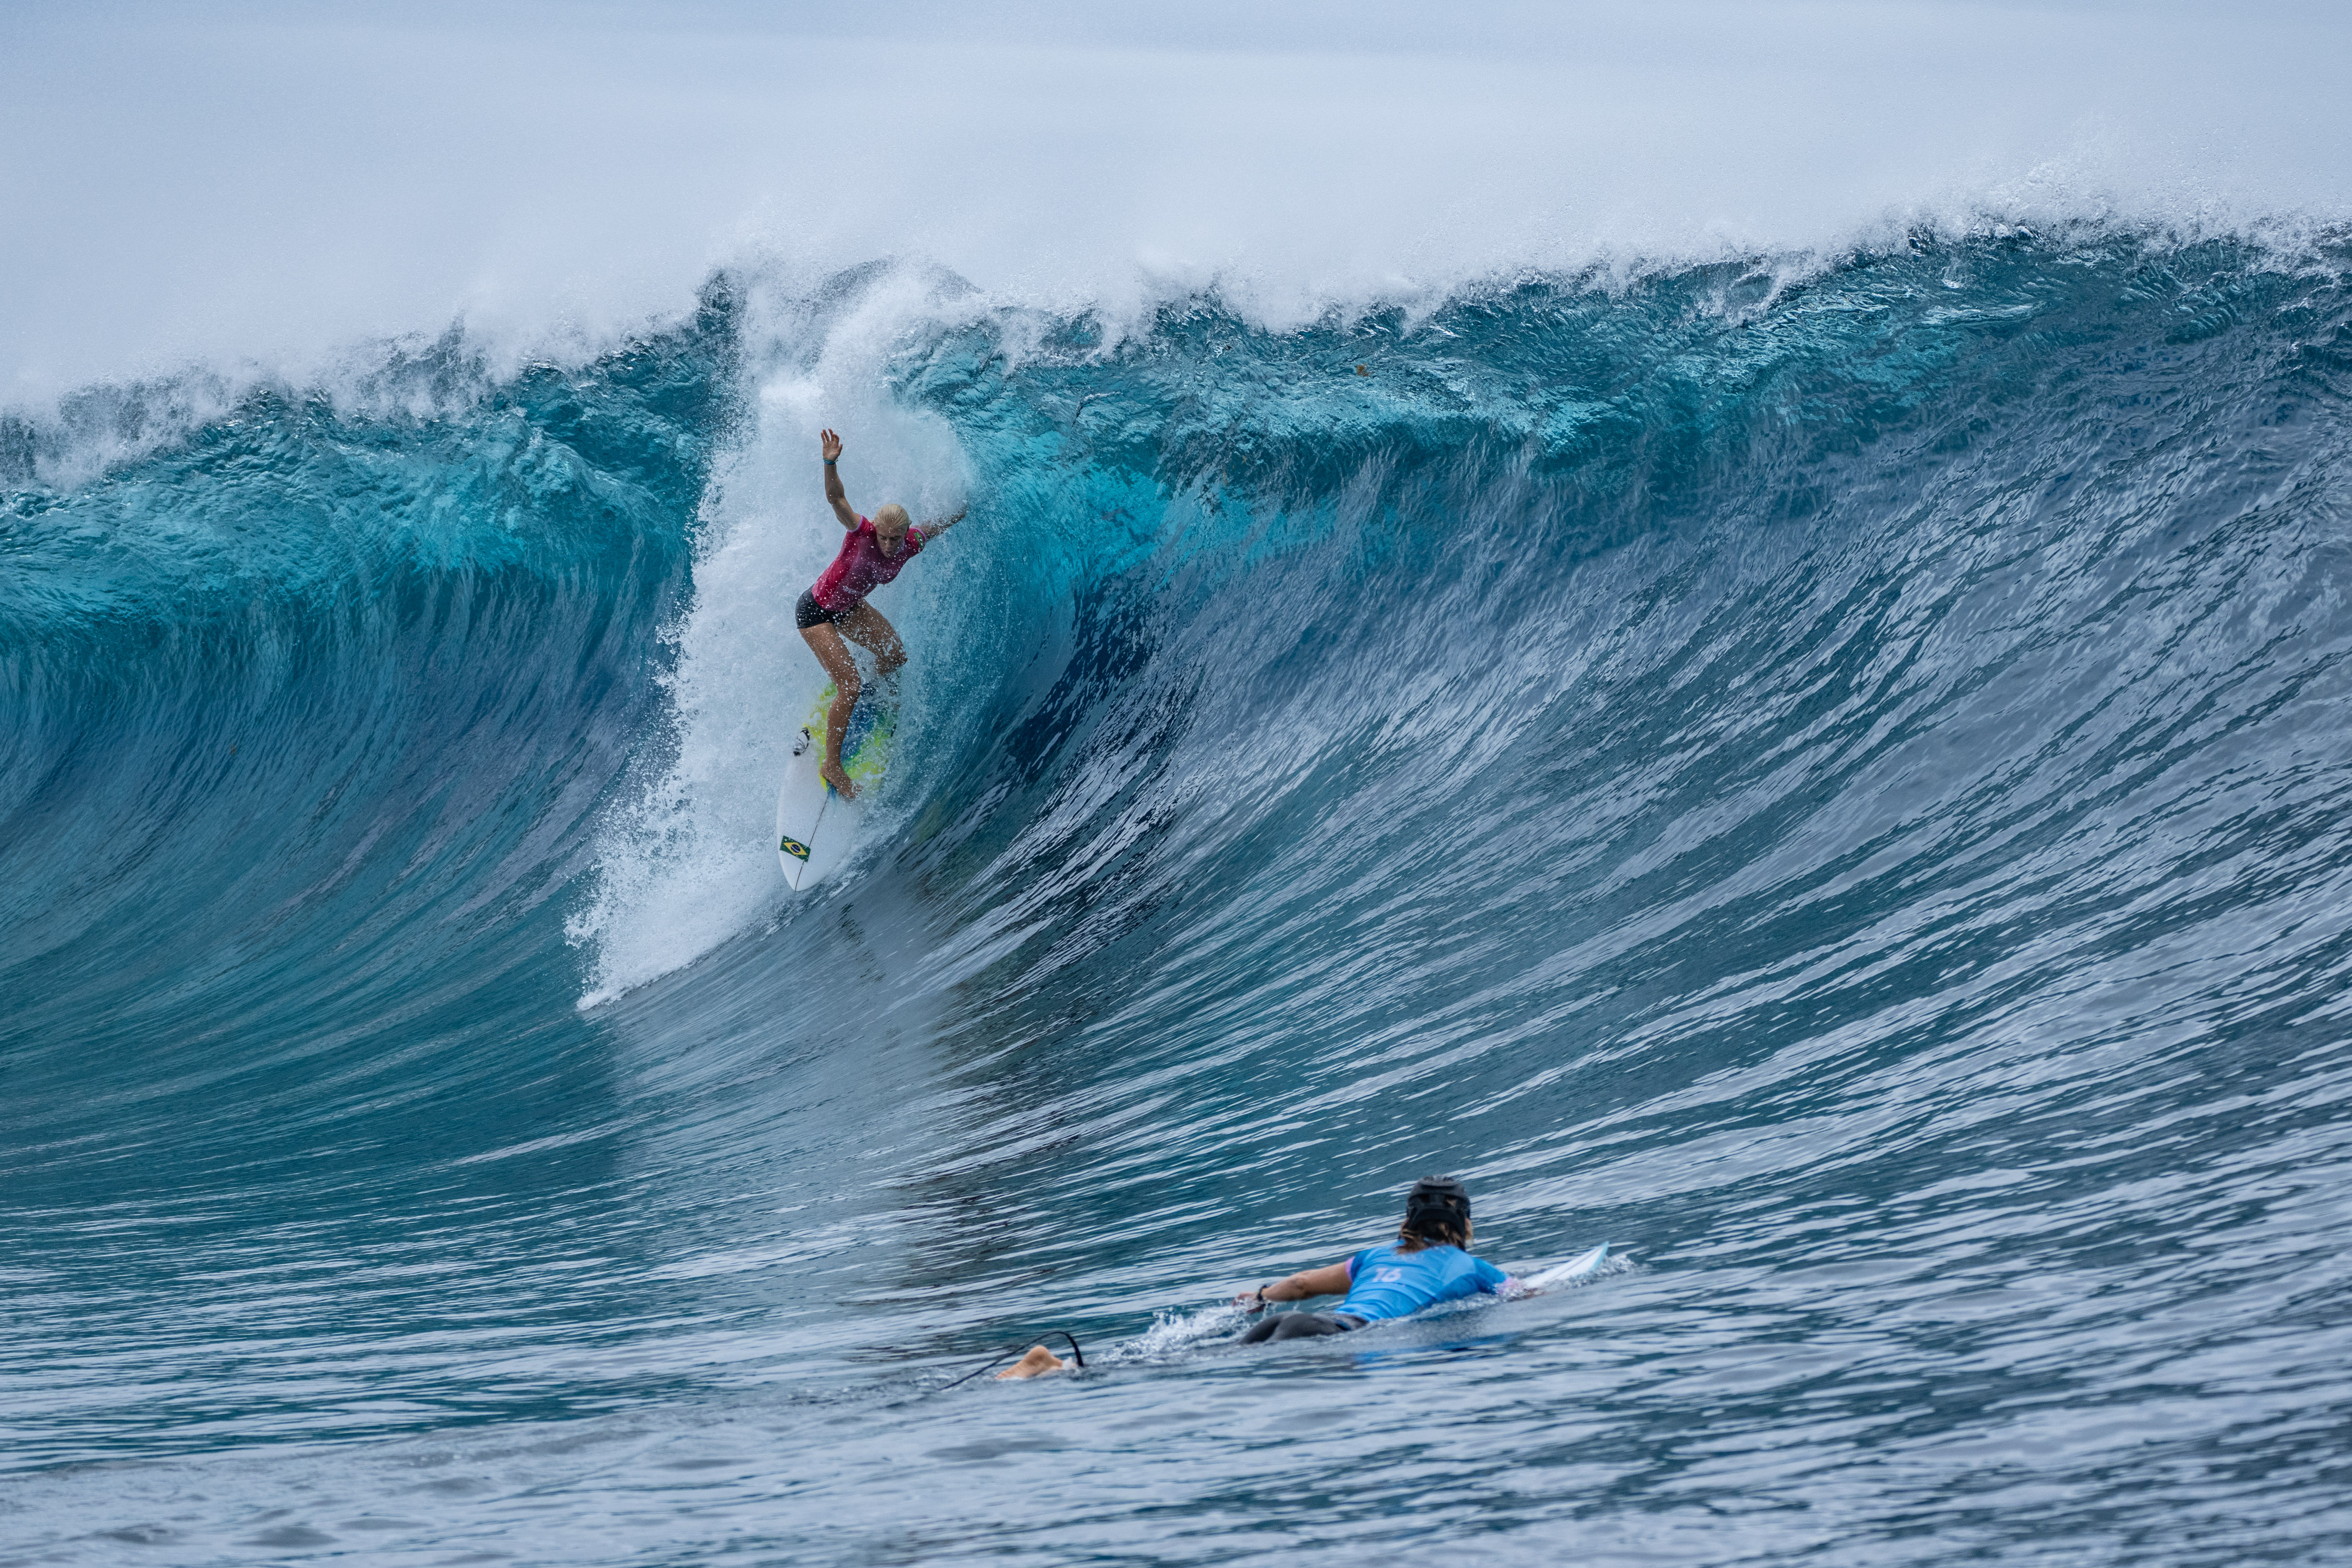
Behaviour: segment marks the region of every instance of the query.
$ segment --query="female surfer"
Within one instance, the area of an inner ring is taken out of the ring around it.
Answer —
[[[835,560],[797,601],[795,624],[833,682],[836,695],[829,709],[822,776],[845,800],[858,793],[843,766],[841,752],[846,727],[861,689],[861,678],[844,639],[854,640],[875,655],[877,679],[889,680],[905,663],[904,647],[891,624],[865,599],[873,589],[894,580],[906,563],[939,534],[963,518],[964,509],[947,518],[912,526],[907,510],[896,503],[884,504],[870,519],[859,515],[849,503],[836,466],[844,445],[830,427],[820,431],[825,494],[832,510],[848,535]]]
[[[1474,1236],[1467,1189],[1452,1178],[1428,1177],[1417,1182],[1407,1196],[1404,1218],[1395,1239],[1323,1268],[1301,1271],[1234,1298],[1234,1306],[1258,1312],[1270,1304],[1330,1295],[1345,1298],[1332,1310],[1269,1315],[1243,1332],[1238,1342],[1250,1343],[1347,1332],[1377,1320],[1403,1317],[1431,1305],[1479,1294],[1518,1293],[1518,1283],[1499,1268],[1465,1251]],[[1068,1363],[1040,1344],[998,1377],[1024,1378],[1063,1370]]]

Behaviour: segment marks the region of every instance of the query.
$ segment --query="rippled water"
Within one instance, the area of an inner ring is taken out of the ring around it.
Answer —
[[[2352,562],[2352,304],[2333,258],[2090,236],[1864,256],[1811,275],[1700,268],[1613,290],[1564,279],[1274,335],[1197,300],[1137,338],[934,298],[876,331],[871,277],[796,301],[716,285],[699,320],[588,368],[479,386],[444,363],[431,396],[338,405],[274,395],[74,490],[21,481],[0,512],[9,753],[1,784],[6,1561],[1181,1562],[1474,1552],[1524,1562],[2309,1562],[2352,1551],[2352,1326],[2339,1248],[2352,1158],[2345,575]],[[783,727],[818,681],[784,615],[824,547],[808,431],[878,376],[845,465],[860,502],[970,485],[974,518],[879,598],[914,649],[906,743],[875,838],[841,884],[794,902],[766,839]],[[1244,1352],[1226,1294],[1378,1239],[1419,1173],[1467,1179],[1486,1256],[1524,1266],[1612,1242],[1612,1271],[1557,1294]],[[1055,1328],[1087,1343],[1088,1373],[1023,1386],[950,1380]]]

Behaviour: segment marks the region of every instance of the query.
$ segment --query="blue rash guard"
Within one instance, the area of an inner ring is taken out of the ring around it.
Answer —
[[[1359,1252],[1349,1259],[1349,1294],[1333,1311],[1370,1321],[1402,1317],[1435,1303],[1465,1298],[1477,1293],[1499,1294],[1510,1279],[1503,1270],[1451,1245],[1442,1245],[1401,1254],[1393,1242]]]

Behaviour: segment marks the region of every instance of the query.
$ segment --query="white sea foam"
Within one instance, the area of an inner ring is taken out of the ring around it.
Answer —
[[[1227,1303],[1190,1310],[1170,1309],[1155,1311],[1151,1326],[1134,1339],[1106,1347],[1096,1358],[1108,1365],[1127,1362],[1152,1362],[1174,1357],[1204,1343],[1230,1339],[1250,1321],[1244,1311]]]

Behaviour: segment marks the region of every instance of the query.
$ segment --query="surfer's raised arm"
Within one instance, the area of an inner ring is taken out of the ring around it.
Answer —
[[[845,530],[855,531],[859,527],[860,516],[848,503],[836,465],[844,446],[838,435],[829,428],[821,430],[821,450],[823,455],[825,494],[837,520]]]

